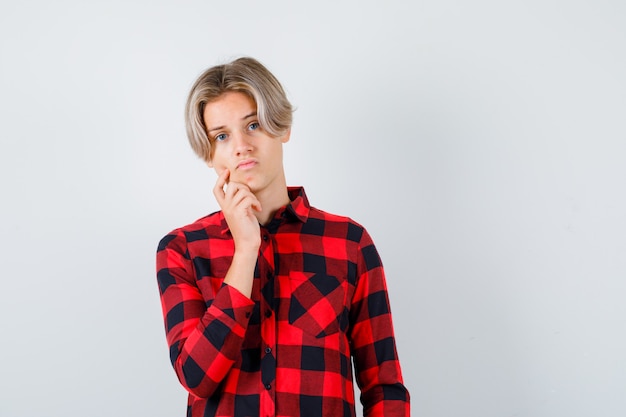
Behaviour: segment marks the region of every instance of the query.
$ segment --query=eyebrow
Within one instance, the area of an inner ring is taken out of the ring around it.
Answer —
[[[241,118],[241,120],[245,120],[249,118],[257,115],[257,112],[255,111]],[[211,132],[216,130],[220,130],[225,128],[225,126],[218,126],[207,130],[207,132]]]

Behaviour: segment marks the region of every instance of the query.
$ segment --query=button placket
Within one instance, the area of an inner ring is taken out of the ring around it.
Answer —
[[[265,396],[261,398],[261,408],[263,414],[273,408],[275,398],[276,360],[274,346],[276,335],[276,324],[274,318],[273,304],[274,284],[274,240],[268,229],[262,226],[261,233],[261,244],[259,260],[260,269],[259,273],[261,288],[260,294],[261,330],[261,382],[266,391],[269,402],[263,404]]]

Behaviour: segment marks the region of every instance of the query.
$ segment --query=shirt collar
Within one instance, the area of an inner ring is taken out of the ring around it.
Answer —
[[[288,187],[288,194],[291,202],[286,208],[286,212],[294,216],[304,224],[308,219],[310,211],[310,205],[308,199],[306,195],[303,187]]]
[[[285,207],[279,209],[275,215],[275,218],[284,215],[301,222],[305,224],[308,219],[310,211],[310,205],[303,187],[299,186],[297,187],[287,187],[288,195],[291,202]],[[219,212],[222,225],[222,234],[229,233],[229,228],[222,211]]]

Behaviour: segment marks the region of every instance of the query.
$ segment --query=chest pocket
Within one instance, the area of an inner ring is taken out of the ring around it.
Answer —
[[[291,273],[290,277],[291,293],[289,311],[289,323],[318,338],[321,338],[347,329],[348,311],[346,307],[346,288],[347,284],[346,280],[341,281],[333,276],[316,273]]]

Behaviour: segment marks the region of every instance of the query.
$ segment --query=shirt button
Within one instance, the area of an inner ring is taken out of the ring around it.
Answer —
[[[272,313],[271,310],[267,310],[265,311],[265,315],[267,318],[271,317]]]
[[[267,347],[266,346],[265,353],[270,354],[272,351],[273,350],[269,347]]]
[[[266,384],[265,386],[266,390],[270,390],[271,389],[271,385],[270,384]]]
[[[268,241],[269,237],[267,235],[263,235],[263,239],[264,241]]]

